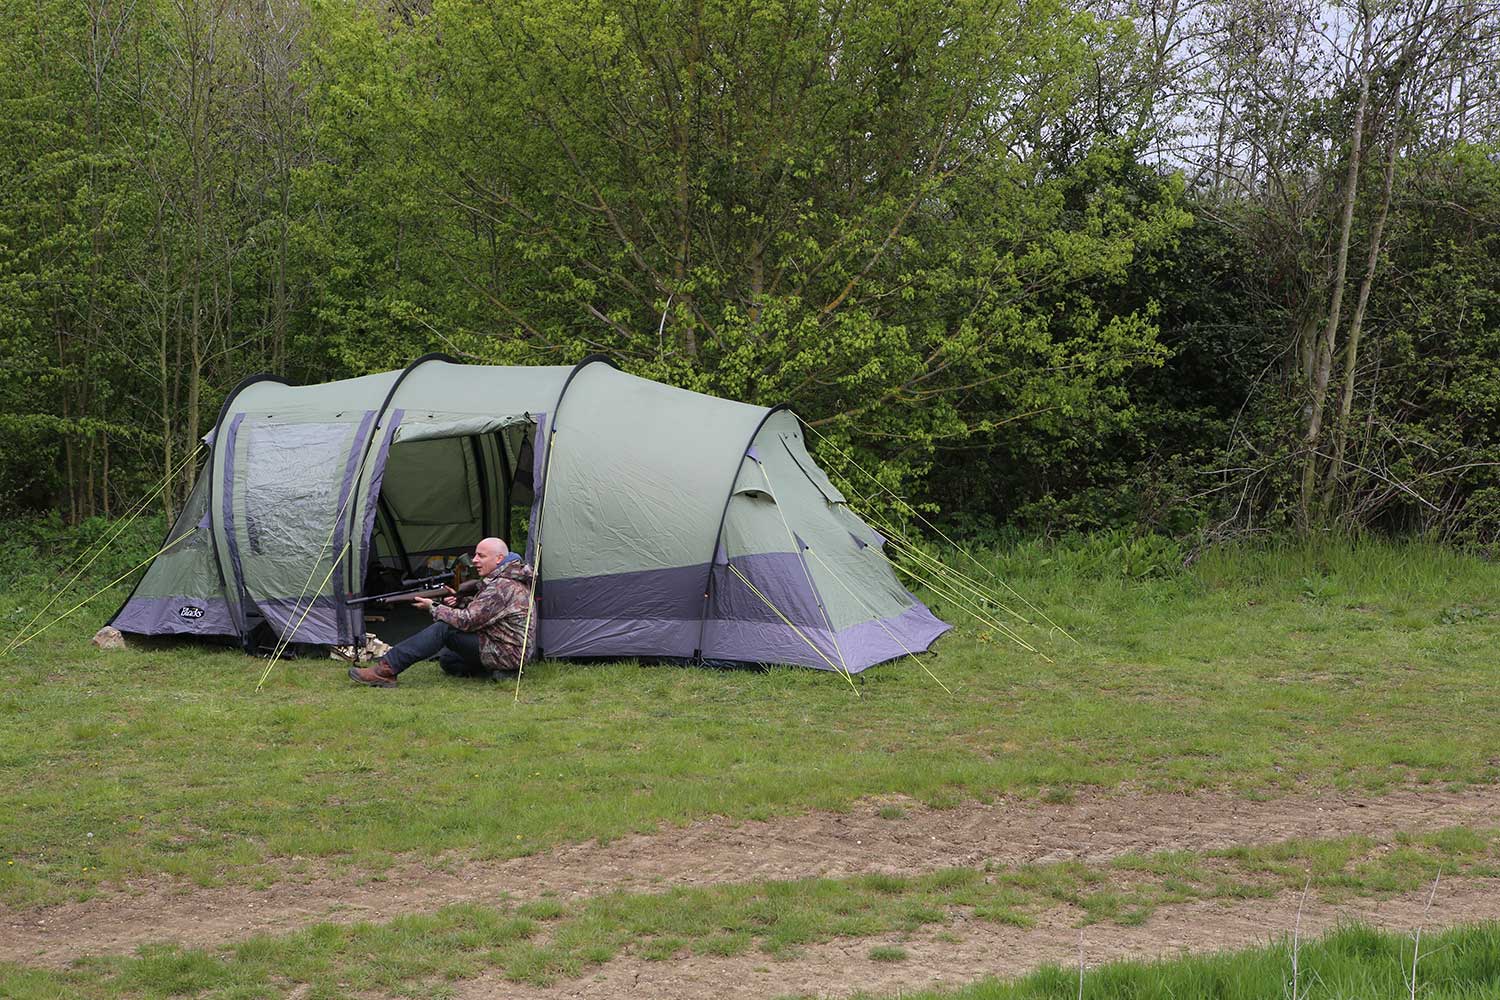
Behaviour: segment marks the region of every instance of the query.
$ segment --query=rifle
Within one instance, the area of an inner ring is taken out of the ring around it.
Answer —
[[[442,576],[414,581],[418,586],[391,592],[348,599],[345,604],[352,607],[373,603],[388,605],[410,603],[417,597],[438,600],[451,594],[462,595],[477,593],[482,581],[475,579],[464,581],[455,586],[449,585],[434,588],[427,586],[437,580],[447,578]]]

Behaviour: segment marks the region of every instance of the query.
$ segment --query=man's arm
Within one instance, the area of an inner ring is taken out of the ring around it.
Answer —
[[[431,605],[431,612],[434,619],[446,622],[454,627],[467,632],[477,631],[489,625],[504,614],[509,603],[504,590],[515,585],[513,581],[501,580],[495,586],[483,591],[471,600],[465,608],[448,607],[440,605]]]

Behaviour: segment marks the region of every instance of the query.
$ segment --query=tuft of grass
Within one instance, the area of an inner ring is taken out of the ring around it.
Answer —
[[[909,957],[905,949],[897,946],[877,946],[870,949],[868,955],[869,960],[880,962],[903,962]]]
[[[524,918],[545,921],[555,920],[561,917],[567,912],[567,908],[558,900],[546,898],[532,901],[522,905],[517,910],[517,915]]]

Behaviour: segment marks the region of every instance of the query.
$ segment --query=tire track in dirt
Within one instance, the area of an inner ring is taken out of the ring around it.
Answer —
[[[779,961],[758,953],[726,958],[691,956],[651,962],[630,955],[612,960],[581,978],[542,988],[513,983],[493,973],[457,984],[457,1000],[610,1000],[617,997],[649,997],[655,1000],[766,1000],[784,996],[847,997],[859,992],[896,997],[902,992],[938,988],[955,989],[989,976],[1008,978],[1023,975],[1048,962],[1076,969],[1079,959],[1081,911],[1059,906],[1040,915],[1036,927],[1023,929],[970,920],[918,935],[842,939],[803,948],[796,958]],[[1289,940],[1298,922],[1299,893],[1269,899],[1191,902],[1161,907],[1142,926],[1092,925],[1081,930],[1086,967],[1118,959],[1147,959],[1259,946],[1282,937]],[[1362,899],[1337,906],[1309,899],[1301,911],[1301,933],[1304,938],[1330,930],[1343,920],[1354,919],[1392,932],[1409,933],[1421,925],[1425,933],[1456,924],[1500,919],[1500,879],[1458,881],[1440,886],[1429,911],[1429,889],[1380,901]],[[870,949],[879,946],[900,947],[908,957],[899,963],[869,959]]]
[[[677,828],[615,840],[565,845],[531,856],[500,862],[457,861],[441,867],[415,862],[398,865],[375,878],[343,875],[279,882],[262,891],[239,886],[194,890],[175,880],[136,880],[103,897],[40,909],[0,909],[0,960],[57,967],[84,955],[128,953],[149,942],[209,947],[263,932],[284,933],[319,922],[382,921],[455,903],[487,903],[552,894],[567,900],[615,889],[654,891],[679,886],[877,873],[911,875],[946,867],[1109,860],[1131,851],[1207,850],[1304,838],[1364,835],[1379,839],[1459,825],[1500,826],[1500,784],[1457,791],[1407,787],[1380,796],[1334,791],[1301,793],[1258,803],[1224,794],[1087,794],[1063,805],[1008,798],[935,811],[905,800],[862,801],[844,813],[817,812],[766,821],[702,820]],[[880,818],[879,808],[896,802],[906,813],[898,819]]]

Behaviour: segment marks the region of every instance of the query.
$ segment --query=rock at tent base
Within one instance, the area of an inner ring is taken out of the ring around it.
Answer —
[[[118,650],[128,648],[124,635],[118,630],[111,626],[105,626],[97,631],[91,641],[94,646],[102,651]]]

